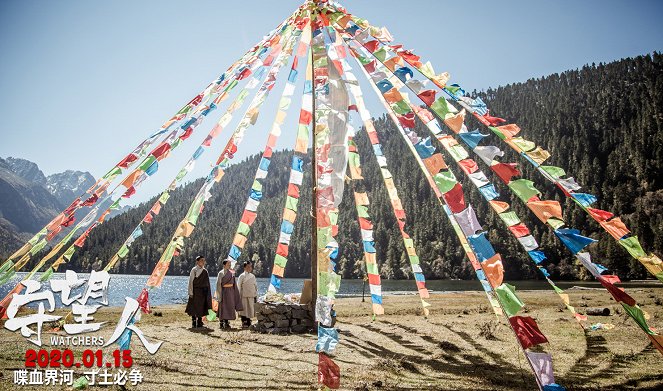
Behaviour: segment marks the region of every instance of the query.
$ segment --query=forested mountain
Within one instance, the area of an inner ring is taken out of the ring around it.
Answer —
[[[523,129],[522,135],[549,150],[553,156],[546,164],[562,166],[584,186],[584,191],[600,197],[595,207],[615,212],[637,234],[646,249],[663,255],[663,56],[656,54],[597,65],[474,93],[487,102],[493,113],[517,124]],[[381,116],[375,122],[408,218],[407,230],[414,239],[426,278],[473,278],[472,270],[440,206],[400,136],[389,119]],[[195,255],[206,255],[211,272],[217,271],[217,260],[225,258],[241,215],[259,159],[256,155],[230,168],[220,183],[216,185],[194,232],[187,240],[184,253],[175,259],[169,274],[182,274],[191,269]],[[371,203],[370,212],[374,222],[377,257],[382,275],[387,278],[411,278],[407,259],[381,176],[365,133],[360,131],[356,137]],[[290,151],[274,152],[261,206],[241,259],[257,260],[256,273],[261,277],[269,274],[275,252],[289,173]],[[542,199],[559,199],[562,203],[566,223],[601,241],[591,249],[595,259],[625,279],[646,277],[644,269],[578,208],[563,197],[558,190],[507,149],[503,162],[515,162],[543,193]],[[150,273],[201,184],[202,179],[177,189],[160,215],[144,229],[145,234],[134,243],[128,257],[113,270],[119,273]],[[71,263],[73,268],[80,271],[104,265],[152,205],[151,201],[112,219],[96,229]],[[466,193],[484,227],[489,228],[491,240],[504,259],[507,279],[538,278],[526,254],[471,184],[463,183]],[[310,225],[310,166],[306,166],[297,219],[292,239],[286,276],[295,277],[307,276],[310,265],[309,241]],[[554,278],[583,278],[573,259],[553,234],[515,198],[512,205],[531,228],[549,257],[548,267]],[[347,186],[339,220],[340,266],[344,279],[362,274],[358,262],[362,257],[360,234],[351,193]],[[496,178],[491,178],[502,193],[509,192]],[[479,127],[474,120],[468,118],[468,128]],[[499,146],[499,141],[492,136],[486,141]],[[462,172],[451,167],[460,179]],[[425,134],[425,128],[420,123],[419,132]]]

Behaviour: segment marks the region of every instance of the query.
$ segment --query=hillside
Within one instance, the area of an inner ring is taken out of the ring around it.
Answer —
[[[599,196],[598,208],[610,210],[623,218],[648,250],[663,254],[663,56],[656,54],[591,66],[478,93],[498,115],[519,124],[525,137],[545,147],[553,154],[548,164],[561,166],[590,192]],[[472,271],[454,234],[419,170],[390,121],[383,117],[375,121],[410,223],[408,229],[415,242],[427,278],[472,278]],[[205,254],[212,273],[217,270],[216,260],[225,258],[241,214],[259,159],[256,155],[230,168],[220,184],[216,186],[194,233],[188,240],[184,254],[175,259],[169,274],[184,274],[190,269],[194,255]],[[361,131],[356,137],[371,200],[371,214],[375,223],[375,241],[381,273],[385,278],[409,278],[408,263],[376,162],[365,134]],[[242,257],[258,261],[256,272],[259,276],[268,276],[274,255],[288,176],[290,151],[275,152],[260,209]],[[164,210],[135,242],[127,259],[114,270],[121,273],[149,273],[158,259],[174,228],[185,213],[202,180],[197,180],[175,191]],[[556,198],[562,202],[566,221],[587,235],[602,239],[594,253],[599,261],[625,279],[645,277],[644,269],[636,262],[577,207],[561,197],[557,189],[532,172],[527,165],[521,164],[522,169],[535,180],[545,199]],[[87,270],[108,260],[151,205],[153,200],[108,221],[93,232],[85,246],[71,262],[76,270]],[[506,279],[537,278],[536,274],[518,243],[507,232],[473,186],[466,184],[465,189],[481,221],[493,231],[491,238],[498,252],[505,256]],[[340,266],[344,279],[359,275],[355,262],[361,259],[360,233],[350,195],[346,192],[339,220]],[[293,277],[307,276],[309,267],[309,219],[305,218],[310,210],[309,167],[306,171],[302,188],[299,217],[292,238],[287,275]],[[574,261],[546,227],[518,202],[513,201],[518,213],[529,218],[527,222],[549,256],[553,278],[579,278]],[[521,161],[515,157],[507,155],[503,161]],[[475,127],[470,118],[468,127]]]

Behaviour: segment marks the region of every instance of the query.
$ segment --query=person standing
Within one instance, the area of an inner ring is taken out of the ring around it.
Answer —
[[[188,287],[188,300],[185,312],[192,317],[192,328],[198,328],[203,327],[202,317],[208,315],[208,310],[212,308],[211,290],[208,271],[205,268],[205,258],[202,256],[196,256],[196,266],[190,272]]]
[[[219,302],[217,314],[220,322],[220,328],[225,329],[230,328],[230,320],[236,320],[236,311],[242,311],[242,304],[234,273],[230,268],[230,260],[227,259],[223,261],[223,267],[219,273],[217,278],[216,289],[217,298]]]
[[[257,283],[255,275],[252,273],[253,269],[253,265],[250,261],[244,262],[244,272],[239,277],[236,284],[238,285],[243,309],[240,313],[243,328],[247,328],[251,326],[251,320],[255,315],[255,309],[254,305],[257,300]]]

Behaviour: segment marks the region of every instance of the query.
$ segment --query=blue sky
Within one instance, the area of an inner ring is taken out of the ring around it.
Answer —
[[[196,94],[299,5],[300,1],[94,1],[1,0],[0,4],[0,115],[3,121],[0,157],[15,156],[35,161],[47,175],[67,169],[86,170],[99,177]],[[579,67],[587,63],[608,61],[663,50],[662,2],[656,1],[429,1],[356,0],[343,2],[350,11],[376,25],[386,25],[398,41],[433,63],[437,72],[450,71],[453,80],[467,89],[484,89]],[[164,163],[159,173],[144,184],[135,200],[140,201],[162,190],[222,113],[218,110],[181,149]],[[235,161],[261,150],[271,123],[281,87],[276,87],[254,131],[249,132]],[[217,140],[190,179],[204,175],[232,129],[232,124]],[[294,126],[284,131],[279,147],[290,147],[294,138]]]

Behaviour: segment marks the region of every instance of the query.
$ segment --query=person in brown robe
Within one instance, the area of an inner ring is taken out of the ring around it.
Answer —
[[[236,311],[240,311],[243,309],[239,292],[234,274],[234,273],[230,268],[231,265],[230,260],[223,260],[223,267],[219,273],[217,278],[216,289],[216,296],[219,302],[217,314],[220,322],[220,328],[225,329],[230,328],[229,320],[236,320]]]
[[[205,268],[205,258],[201,256],[196,256],[196,265],[190,272],[188,288],[188,300],[185,312],[192,317],[192,328],[198,328],[203,327],[202,317],[208,315],[208,310],[212,308],[212,303],[211,290],[208,271]]]

